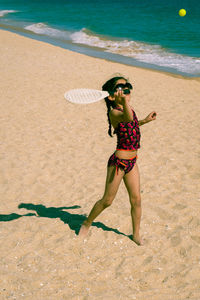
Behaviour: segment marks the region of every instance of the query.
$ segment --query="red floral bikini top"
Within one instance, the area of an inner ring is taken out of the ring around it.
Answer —
[[[114,134],[117,134],[117,150],[136,150],[140,148],[140,139],[141,135],[140,134],[139,123],[136,115],[134,111],[132,109],[133,113],[133,121],[127,122],[122,122],[118,123],[118,124],[114,131]],[[114,108],[121,111],[124,111],[118,107]]]

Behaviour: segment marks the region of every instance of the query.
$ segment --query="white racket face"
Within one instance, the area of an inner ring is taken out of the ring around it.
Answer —
[[[108,92],[104,91],[97,90],[93,89],[88,89],[84,88],[86,89],[76,89],[70,90],[64,94],[65,99],[73,103],[82,104],[84,104],[93,103],[101,100],[109,95]]]

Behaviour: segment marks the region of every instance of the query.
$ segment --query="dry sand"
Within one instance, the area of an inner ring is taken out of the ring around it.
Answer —
[[[116,300],[120,299],[153,300],[171,300],[200,299],[200,196],[199,181],[200,177],[199,160],[200,151],[199,144],[199,117],[200,83],[198,79],[190,79],[154,71],[137,68],[90,57],[0,30],[0,96],[1,106],[0,197],[0,239],[0,299],[68,300]],[[118,71],[128,77],[135,87],[133,95],[132,104],[139,118],[144,118],[151,110],[156,110],[158,114],[157,120],[141,127],[142,139],[138,162],[141,175],[141,186],[143,213],[141,227],[141,234],[145,241],[145,245],[140,248],[127,237],[131,232],[130,206],[124,184],[121,185],[114,203],[97,218],[86,239],[82,241],[76,235],[84,218],[95,202],[101,197],[104,190],[107,160],[115,149],[116,137],[110,138],[107,134],[108,126],[104,101],[87,105],[74,105],[67,102],[63,96],[65,91],[72,88],[86,87],[99,89],[104,82]]]

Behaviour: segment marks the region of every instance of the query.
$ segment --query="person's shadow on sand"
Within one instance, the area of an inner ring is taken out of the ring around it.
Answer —
[[[9,221],[20,218],[20,217],[25,216],[33,216],[51,218],[58,218],[70,227],[70,229],[74,231],[77,236],[78,234],[81,226],[86,217],[85,215],[77,214],[73,214],[63,210],[76,209],[81,207],[76,205],[69,207],[58,207],[60,208],[52,207],[44,207],[46,206],[40,204],[38,205],[33,204],[29,203],[21,203],[18,207],[19,209],[23,208],[29,210],[37,212],[35,213],[31,213],[24,215],[11,214],[9,215],[0,215],[0,221]],[[129,237],[130,238],[131,237],[123,233],[116,229],[111,228],[107,226],[100,222],[93,222],[92,225],[105,231],[111,231],[117,234]]]
[[[15,213],[10,213],[12,214],[0,214],[0,222],[6,222],[15,220],[25,216],[36,216],[36,214],[34,213],[29,213],[24,215],[20,215]]]

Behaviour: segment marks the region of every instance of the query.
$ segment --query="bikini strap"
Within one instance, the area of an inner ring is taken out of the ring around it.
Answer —
[[[122,111],[124,110],[119,107],[115,107],[114,109],[118,110],[124,112]]]

